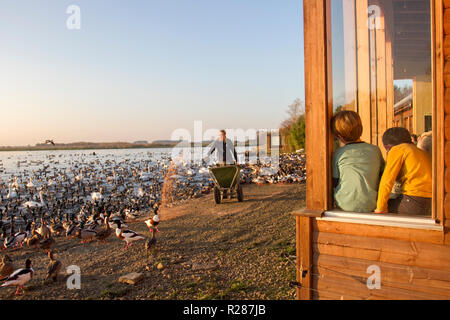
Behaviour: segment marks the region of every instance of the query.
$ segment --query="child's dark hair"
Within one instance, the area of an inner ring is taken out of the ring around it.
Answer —
[[[395,127],[389,129],[383,134],[382,141],[385,146],[389,145],[391,146],[395,146],[406,143],[412,143],[411,135],[409,131],[405,128],[401,127]]]

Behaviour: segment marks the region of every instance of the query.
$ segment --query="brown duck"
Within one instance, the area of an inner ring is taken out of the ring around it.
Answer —
[[[106,239],[110,236],[112,232],[109,223],[109,218],[108,215],[105,219],[105,229],[98,231],[95,236],[97,240],[102,241],[106,244]]]
[[[48,253],[48,258],[49,256],[50,261],[47,268],[47,274],[44,280],[44,284],[48,279],[52,279],[54,283],[55,282],[57,281],[57,278],[60,271],[62,267],[62,263],[58,260],[55,259],[54,253],[51,249]]]
[[[2,259],[2,263],[0,265],[0,279],[4,279],[9,277],[14,271],[14,266],[11,259],[8,255],[4,255]]]
[[[55,243],[55,241],[51,234],[50,232],[48,238],[45,239],[39,242],[39,248],[45,251],[50,251],[53,247]]]
[[[33,247],[31,246],[37,247],[42,238],[40,234],[36,232],[35,227],[33,227],[32,233],[32,237],[27,238],[26,242],[28,247]]]

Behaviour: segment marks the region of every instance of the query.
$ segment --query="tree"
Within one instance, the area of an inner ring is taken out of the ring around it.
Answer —
[[[292,126],[290,132],[290,141],[291,149],[296,150],[302,149],[305,148],[305,115],[300,115],[297,120]]]
[[[293,123],[295,123],[300,116],[304,114],[305,111],[303,102],[299,99],[298,98],[293,101],[293,103],[288,106],[287,115],[288,113],[288,119],[284,120],[282,124],[282,128],[286,128],[290,127]]]
[[[283,152],[292,152],[299,149],[304,148],[305,144],[305,111],[303,102],[299,99],[295,99],[292,104],[289,105],[287,112],[288,118],[282,122],[280,130],[280,135],[283,141]]]

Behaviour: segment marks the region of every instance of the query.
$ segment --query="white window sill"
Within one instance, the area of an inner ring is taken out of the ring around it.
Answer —
[[[327,211],[319,218],[315,218],[318,220],[340,222],[361,224],[396,227],[439,231],[443,231],[443,226],[436,223],[432,218],[422,217],[403,216],[369,213],[354,213],[339,211]]]

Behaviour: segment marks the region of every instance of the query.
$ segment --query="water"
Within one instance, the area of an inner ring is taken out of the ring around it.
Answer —
[[[57,172],[63,170],[71,170],[75,167],[85,167],[93,164],[95,168],[104,167],[108,167],[108,162],[120,163],[124,161],[131,163],[138,169],[142,169],[144,165],[148,165],[156,161],[167,160],[169,157],[183,153],[184,155],[189,154],[189,148],[146,148],[142,149],[100,149],[78,150],[23,151],[0,152],[0,177],[1,181],[5,182],[16,177],[27,176],[45,168],[47,172]],[[236,147],[241,162],[244,157],[245,147]],[[208,151],[208,148],[203,148],[203,154]]]
[[[105,166],[108,161],[119,163],[123,161],[128,161],[142,164],[146,162],[166,159],[171,155],[172,149],[168,148],[149,148],[147,149],[133,149],[71,150],[33,151],[0,152],[0,178],[4,181],[12,178],[16,176],[21,176],[27,173],[32,173],[43,169],[48,166],[47,171],[53,172],[66,169],[67,170],[74,168],[75,165],[80,166],[85,166],[94,162],[97,167]]]

